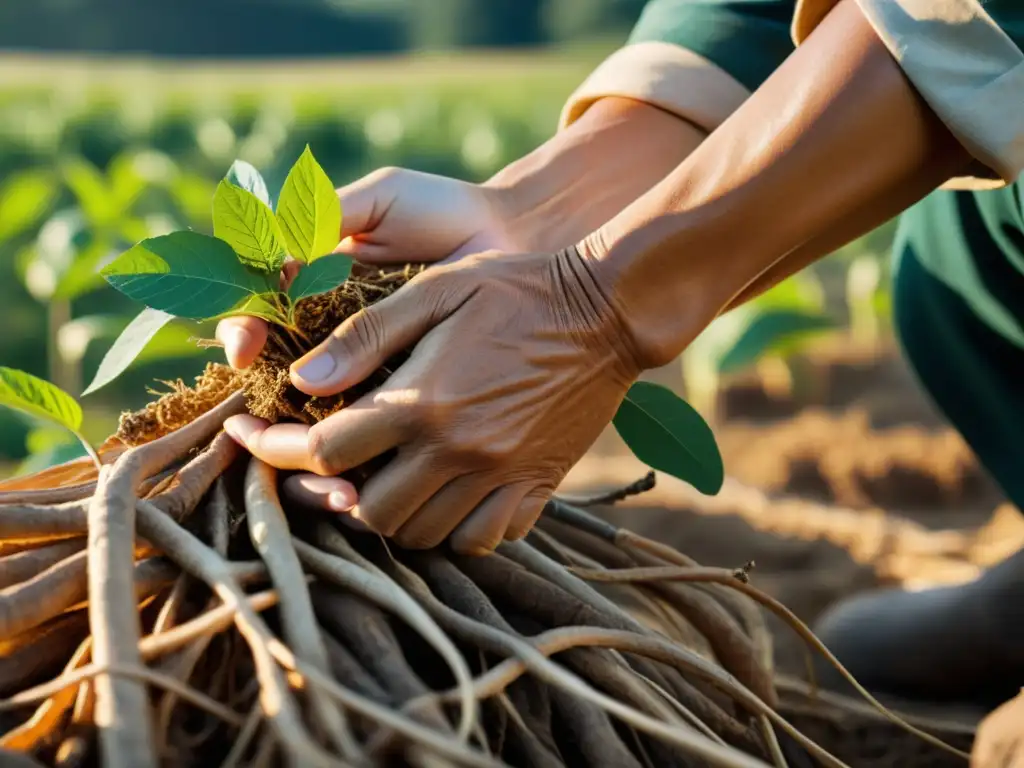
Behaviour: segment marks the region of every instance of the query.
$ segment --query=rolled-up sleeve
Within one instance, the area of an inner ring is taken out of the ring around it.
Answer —
[[[966,189],[998,186],[1015,181],[1024,169],[1024,54],[1021,49],[1024,32],[1024,0],[903,0],[857,0],[863,13],[925,101],[980,164],[976,174],[945,186]],[[839,0],[798,0],[791,33],[797,44],[803,41]]]
[[[597,100],[611,96],[631,98],[661,107],[710,133],[727,118],[794,49],[790,28],[795,6],[794,0],[653,0],[647,4],[626,45],[607,58],[568,99],[561,116],[561,128],[573,123]]]

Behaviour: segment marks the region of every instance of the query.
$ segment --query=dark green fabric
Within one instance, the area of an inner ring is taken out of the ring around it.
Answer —
[[[673,43],[699,54],[729,73],[750,90],[755,90],[794,49],[790,34],[790,25],[795,5],[792,0],[654,0],[647,4],[629,39],[630,43],[656,41]]]
[[[1024,4],[1019,0],[982,0],[983,9],[1019,47],[1024,48]]]
[[[1024,509],[1024,375],[1024,225],[1020,182],[999,190],[972,193],[937,191],[902,215],[895,250],[894,315],[901,341],[923,384],[1015,504]],[[754,91],[794,49],[789,34],[793,0],[652,0],[646,7],[629,41],[661,41],[673,43],[699,53]],[[983,7],[1018,45],[1024,47],[1024,0],[988,0]]]
[[[1015,505],[1024,510],[1024,442],[1020,439],[1024,424],[1024,349],[1009,342],[981,321],[961,297],[927,271],[910,237],[903,240],[896,254],[893,282],[894,323],[906,356],[924,387],[955,428],[959,431],[988,471]],[[972,195],[959,192],[960,197],[970,204]],[[998,250],[986,254],[998,261]]]
[[[1024,345],[1024,219],[1018,183],[1002,189],[959,196],[938,191],[906,215],[903,232],[918,241],[918,256],[924,268],[961,296],[983,322],[1015,344]],[[630,42],[659,41],[672,43],[700,54],[735,77],[751,90],[755,90],[793,50],[789,27],[795,7],[795,0],[650,0],[630,37]],[[984,8],[1018,44],[1024,45],[1024,0],[989,0]]]
[[[948,288],[962,298],[968,308],[986,325],[1019,347],[1024,348],[1024,227],[1019,182],[1001,189],[979,192],[936,191],[903,214],[897,236],[898,252],[908,243],[913,246],[921,265]]]

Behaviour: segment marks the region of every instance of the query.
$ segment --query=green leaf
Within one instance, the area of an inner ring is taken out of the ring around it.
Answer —
[[[288,290],[288,296],[294,302],[312,296],[328,292],[342,284],[349,276],[352,266],[352,258],[342,255],[332,255],[318,259],[314,263],[301,268]]]
[[[16,175],[4,182],[0,189],[0,240],[5,240],[29,229],[39,221],[49,208],[57,194],[57,184],[53,174],[48,171],[31,170]]]
[[[262,176],[256,168],[244,160],[235,160],[225,177],[228,182],[249,192],[269,207],[271,200],[267,186]]]
[[[142,241],[104,268],[101,273],[114,288],[149,307],[181,317],[199,319],[211,318],[229,310],[250,295],[266,291],[264,276],[247,269],[240,263],[230,246],[222,240],[188,231],[181,231]]]
[[[79,205],[92,225],[98,227],[105,227],[113,223],[119,213],[118,206],[105,179],[100,171],[90,163],[79,158],[64,162],[62,169],[65,181],[76,197]]]
[[[0,366],[0,404],[60,425],[75,433],[80,429],[83,417],[81,407],[72,397],[59,388],[44,380],[19,370]]]
[[[180,210],[192,223],[206,227],[211,217],[211,211],[210,200],[215,190],[215,185],[207,178],[198,174],[182,171],[170,183],[169,189],[172,197]]]
[[[59,299],[74,299],[89,293],[104,285],[104,281],[98,270],[106,260],[111,260],[116,253],[107,237],[100,236],[78,251],[71,263],[59,278],[53,297]]]
[[[242,316],[254,316],[275,323],[283,323],[286,319],[280,307],[274,303],[275,294],[265,293],[260,295],[250,296],[231,309],[212,319],[220,320],[227,317]]]
[[[637,458],[652,468],[686,481],[705,494],[716,494],[724,482],[724,469],[722,459],[711,429],[699,414],[683,400],[664,387],[648,382],[637,382],[631,387],[613,420],[614,428]]]
[[[174,319],[173,315],[147,307],[134,319],[127,326],[104,356],[93,379],[83,393],[83,397],[93,393],[112,381],[129,367],[152,339],[162,328]]]
[[[835,322],[827,316],[817,313],[783,309],[770,309],[757,313],[732,345],[719,360],[719,372],[723,374],[734,373],[752,364],[764,355],[780,351],[784,347],[809,336],[835,327]]]
[[[825,305],[824,292],[819,279],[809,269],[791,276],[774,286],[763,294],[754,299],[751,304],[762,309],[784,309],[822,312]]]
[[[135,164],[135,157],[133,153],[125,152],[111,160],[107,170],[107,184],[109,191],[111,207],[122,213],[132,207],[143,193],[148,185],[147,181],[138,171]]]
[[[213,203],[214,235],[229,244],[244,264],[263,272],[275,275],[279,273],[285,257],[282,235],[273,211],[255,195],[222,179],[217,188]]]
[[[303,153],[290,171],[282,188],[276,214],[290,255],[299,260],[308,263],[332,252],[339,243],[342,215],[340,201],[330,180],[313,156],[308,144]]]

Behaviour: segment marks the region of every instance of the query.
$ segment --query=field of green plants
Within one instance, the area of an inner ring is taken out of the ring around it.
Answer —
[[[109,346],[138,309],[109,288],[97,274],[100,267],[138,240],[185,227],[210,232],[213,188],[236,157],[261,169],[271,189],[279,188],[290,165],[308,143],[332,180],[342,184],[380,166],[394,165],[481,180],[551,135],[564,99],[604,52],[582,49],[569,54],[494,55],[289,64],[176,66],[163,69],[131,62],[0,59],[0,295],[5,321],[0,349],[0,363],[44,377],[78,396]],[[783,354],[807,338],[851,319],[860,333],[878,333],[878,318],[884,315],[884,275],[877,269],[886,234],[849,247],[836,264],[781,287],[756,306],[719,324],[684,361],[685,378],[695,404],[708,403],[720,376],[752,364],[771,349]],[[153,380],[186,377],[217,354],[197,347],[195,338],[212,335],[210,327],[175,325],[161,331],[125,377],[83,401],[90,439],[100,440],[113,429],[118,411],[142,405]],[[48,464],[81,450],[61,433],[34,426],[0,409],[0,474]]]

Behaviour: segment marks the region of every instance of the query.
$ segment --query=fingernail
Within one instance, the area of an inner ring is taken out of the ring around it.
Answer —
[[[223,429],[231,438],[240,443],[244,443],[238,429],[230,418],[223,423]]]
[[[249,423],[245,416],[235,416],[227,419],[223,425],[224,431],[233,439],[244,447],[248,448],[248,444],[255,431],[253,425]]]
[[[337,512],[349,512],[355,505],[357,501],[352,494],[341,491],[334,491],[328,494],[327,502],[330,509]]]
[[[334,358],[328,354],[321,353],[308,360],[304,363],[295,371],[295,375],[307,382],[311,383],[315,383],[323,381],[329,378],[334,371],[336,366]]]

